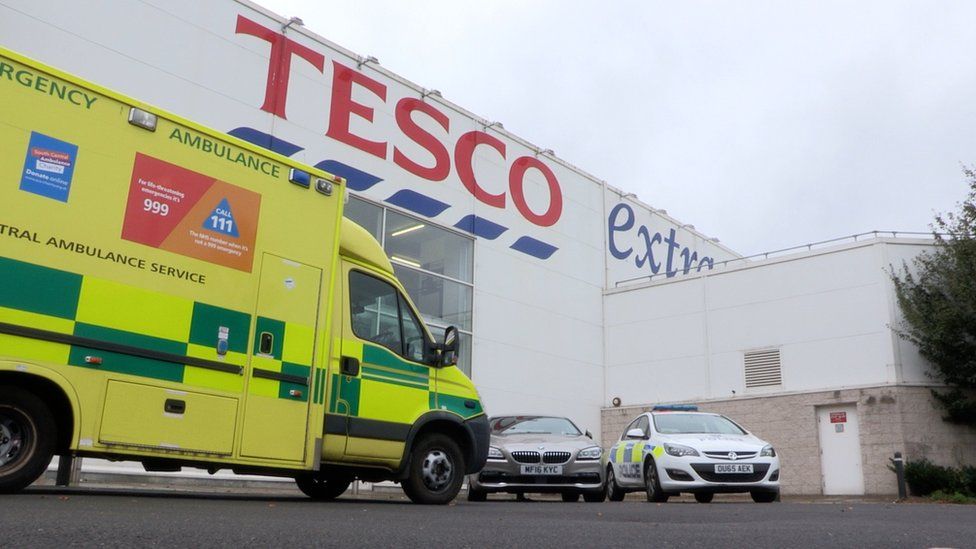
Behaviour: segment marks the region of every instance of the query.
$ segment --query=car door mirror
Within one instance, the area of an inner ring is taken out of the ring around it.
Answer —
[[[458,342],[458,329],[454,326],[450,326],[445,329],[444,342],[435,346],[439,356],[438,366],[453,366],[457,364],[458,360],[457,352]]]
[[[586,432],[585,430],[585,436],[591,439],[593,439],[593,436],[591,432],[587,430]]]
[[[645,439],[646,435],[643,429],[639,428],[634,428],[629,430],[628,430],[626,434],[626,438],[631,439]]]

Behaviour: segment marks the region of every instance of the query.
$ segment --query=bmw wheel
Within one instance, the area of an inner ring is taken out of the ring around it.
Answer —
[[[647,501],[663,503],[668,501],[669,496],[663,492],[661,487],[657,469],[653,459],[649,459],[645,464],[644,477]]]
[[[606,495],[608,500],[616,502],[623,501],[626,494],[624,490],[617,484],[615,477],[614,471],[612,466],[608,466],[606,478]]]

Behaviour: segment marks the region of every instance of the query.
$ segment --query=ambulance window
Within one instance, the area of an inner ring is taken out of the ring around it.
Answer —
[[[350,289],[351,323],[354,334],[359,338],[379,344],[398,354],[402,354],[402,343],[399,318],[398,292],[392,285],[373,277],[357,271],[350,271],[349,284]]]
[[[425,341],[424,332],[414,314],[401,294],[400,299],[400,308],[402,315],[403,337],[405,345],[404,358],[418,362],[425,362],[425,350],[428,346]]]

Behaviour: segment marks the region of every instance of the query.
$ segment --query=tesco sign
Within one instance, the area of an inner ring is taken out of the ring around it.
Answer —
[[[384,160],[390,161],[404,171],[431,182],[445,181],[453,171],[465,189],[479,201],[491,207],[505,209],[510,202],[524,219],[540,227],[548,227],[557,223],[562,215],[563,205],[562,189],[552,169],[535,156],[521,156],[509,159],[505,142],[483,131],[469,131],[453,139],[450,135],[450,118],[431,104],[414,97],[389,97],[388,88],[385,84],[337,61],[332,61],[330,69],[332,76],[328,126],[325,135],[335,140]],[[296,58],[308,63],[324,75],[326,71],[326,59],[324,55],[288,38],[281,33],[238,15],[235,33],[254,37],[271,44],[264,102],[260,109],[285,119],[291,62]],[[392,105],[397,127],[402,134],[430,154],[430,159],[419,160],[411,157],[396,146],[390,147],[388,142],[369,139],[355,133],[350,127],[354,116],[371,125],[374,119],[376,105]],[[485,189],[475,175],[473,157],[479,147],[494,151],[508,166],[507,191],[491,192]],[[526,199],[524,188],[526,174],[531,170],[539,172],[548,186],[548,200],[544,208],[531,209]],[[416,120],[426,116],[438,129],[435,135],[423,127]],[[373,101],[357,101],[354,96],[362,98],[366,93]]]

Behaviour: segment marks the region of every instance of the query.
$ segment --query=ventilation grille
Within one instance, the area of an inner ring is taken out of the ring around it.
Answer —
[[[744,353],[745,387],[750,388],[777,386],[782,385],[780,349],[768,349],[766,350],[748,351]]]

